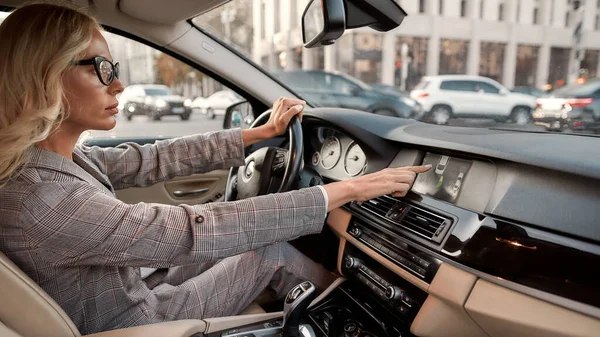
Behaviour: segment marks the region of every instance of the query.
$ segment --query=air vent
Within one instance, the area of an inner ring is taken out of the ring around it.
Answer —
[[[394,199],[390,198],[382,197],[377,198],[373,199],[363,202],[360,207],[382,217],[385,217],[395,204],[396,203]]]
[[[424,208],[407,204],[398,199],[387,196],[376,198],[356,205],[360,208],[394,223],[395,225],[434,242],[440,243],[450,227],[452,223],[452,219],[435,213]]]
[[[413,206],[411,206],[400,222],[401,226],[409,230],[436,242],[440,242],[451,223],[451,219],[443,217],[421,208]]]

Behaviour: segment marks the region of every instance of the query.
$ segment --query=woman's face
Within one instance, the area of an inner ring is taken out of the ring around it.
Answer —
[[[66,71],[63,77],[63,87],[67,102],[68,117],[61,125],[61,129],[80,133],[86,130],[110,130],[117,124],[114,116],[118,113],[117,106],[118,102],[116,96],[124,90],[123,85],[116,77],[108,87],[100,81],[93,65],[78,65]],[[114,63],[106,41],[100,32],[96,31],[90,44],[81,60],[86,60],[98,56],[102,56]]]

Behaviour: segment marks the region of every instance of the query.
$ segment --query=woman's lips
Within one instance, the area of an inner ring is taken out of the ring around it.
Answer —
[[[110,106],[105,109],[106,110],[107,110],[113,113],[114,114],[118,114],[118,103],[115,104]]]

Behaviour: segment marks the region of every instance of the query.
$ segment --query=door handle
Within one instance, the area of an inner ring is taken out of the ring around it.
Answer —
[[[209,188],[199,188],[201,189],[191,190],[177,190],[173,192],[173,195],[177,197],[184,197],[196,194],[201,194],[205,193],[209,191]]]

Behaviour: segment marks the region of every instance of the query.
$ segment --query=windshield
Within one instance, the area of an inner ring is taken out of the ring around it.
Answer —
[[[367,27],[349,30],[333,45],[308,49],[303,47],[301,29],[302,15],[309,1],[287,0],[235,0],[192,19],[194,24],[243,54],[282,81],[314,107],[342,107],[402,118],[415,119],[429,123],[457,126],[518,129],[522,131],[566,131],[570,134],[595,134],[600,128],[600,94],[574,105],[538,104],[538,99],[562,93],[568,85],[570,90],[587,90],[586,85],[599,75],[600,55],[600,39],[591,38],[600,30],[600,10],[595,1],[580,2],[576,1],[502,0],[488,1],[400,0],[396,1],[408,14],[401,26],[389,32],[379,32]]]
[[[166,96],[171,94],[167,88],[145,88],[144,90],[147,96]]]

